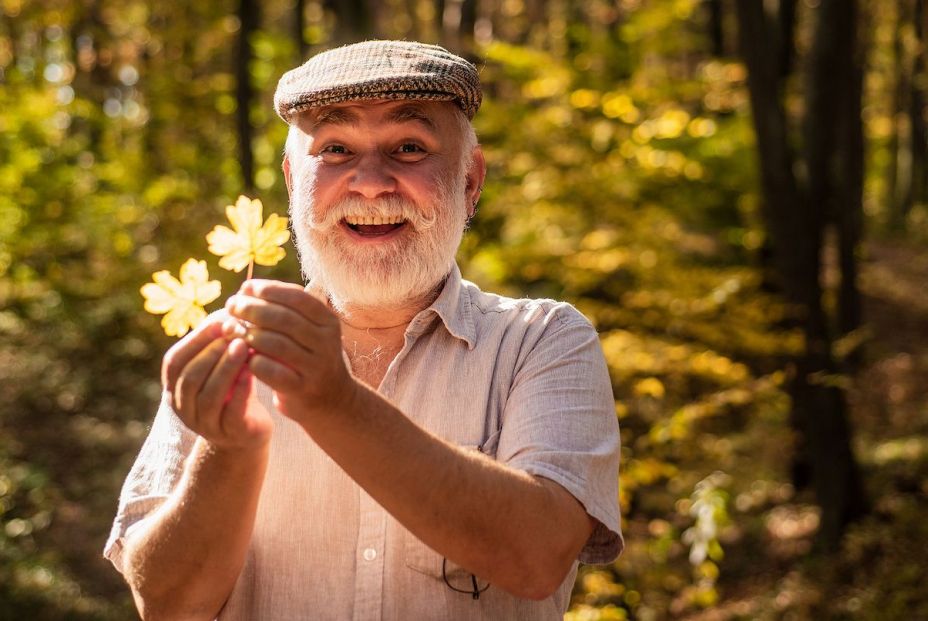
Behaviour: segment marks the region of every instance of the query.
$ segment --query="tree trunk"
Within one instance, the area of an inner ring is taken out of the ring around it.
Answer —
[[[915,40],[915,50],[912,62],[912,72],[909,116],[911,120],[912,173],[912,200],[909,207],[914,203],[928,201],[928,166],[928,126],[926,126],[925,111],[926,66],[925,61],[925,0],[914,0],[913,20]],[[908,211],[902,215],[907,218]]]
[[[834,159],[824,171],[831,177],[827,184],[834,197],[826,197],[826,204],[830,205],[828,216],[835,223],[838,234],[841,280],[838,298],[837,325],[842,334],[859,328],[861,321],[861,303],[857,280],[858,250],[862,232],[862,203],[864,168],[864,142],[862,122],[863,48],[858,38],[859,0],[823,0],[820,6],[811,63],[813,72],[809,88],[826,89],[825,73],[830,72],[837,76],[833,91],[823,99],[832,99],[829,107],[818,110],[818,118],[811,121],[821,126],[834,122]],[[862,515],[867,509],[857,464],[851,450],[851,431],[847,416],[845,395],[838,387],[825,388],[833,416],[819,416],[812,422],[813,432],[821,434],[821,443],[816,442],[816,462],[813,466],[817,492],[822,502],[822,519],[819,542],[827,550],[835,550],[845,526]],[[835,365],[828,344],[826,355],[818,362],[823,370],[833,372]]]
[[[475,29],[478,17],[477,4],[477,0],[463,0],[461,6],[461,18],[459,32],[460,30],[462,56],[474,62],[478,61],[475,52]]]
[[[294,0],[293,25],[293,34],[298,61],[301,65],[307,59],[308,47],[305,36],[305,0]]]
[[[849,0],[836,26],[845,29],[846,33],[841,39],[843,48],[838,52],[845,61],[840,64],[843,97],[837,103],[837,164],[835,168],[834,186],[837,191],[836,212],[833,216],[838,236],[841,279],[838,300],[838,333],[843,336],[861,327],[862,320],[862,305],[858,282],[858,261],[863,229],[864,142],[862,114],[864,51],[868,44],[860,39],[858,32],[859,17],[858,0]],[[860,359],[856,352],[850,358],[851,363]]]
[[[906,25],[911,25],[916,18],[913,12],[913,0],[901,0],[898,4],[899,13],[894,48],[898,64],[897,85],[895,96],[895,107],[894,126],[896,151],[893,155],[892,169],[893,175],[891,182],[892,191],[888,224],[891,230],[900,231],[904,229],[906,220],[914,199],[913,189],[914,173],[914,135],[912,108],[913,83],[915,79],[914,70],[915,59],[907,49],[906,41],[903,39]]]
[[[324,0],[324,7],[334,13],[336,20],[334,42],[339,45],[357,42],[375,36],[371,9],[367,4],[366,0]]]
[[[71,45],[74,52],[76,70],[72,85],[77,96],[85,98],[102,108],[106,100],[107,89],[112,86],[113,80],[110,69],[104,66],[102,57],[103,53],[111,43],[108,25],[103,18],[99,0],[93,0],[82,6],[83,11],[79,12],[71,29]],[[102,122],[99,116],[76,115],[70,131],[75,134],[87,134],[92,151],[99,153],[103,130]],[[88,70],[83,70],[77,60],[81,49],[93,59]]]
[[[863,142],[861,112],[862,82],[862,63],[857,44],[858,0],[824,0],[820,6],[809,62],[805,90],[807,106],[803,133],[805,140],[810,202],[818,220],[816,227],[822,231],[826,223],[833,223],[837,232],[839,262],[841,278],[838,291],[837,328],[839,334],[846,334],[861,326],[861,305],[857,282],[857,256],[862,224],[863,162]]]
[[[779,5],[778,23],[779,41],[778,45],[779,53],[779,75],[785,80],[792,72],[793,68],[795,51],[794,36],[797,17],[797,0],[780,0]]]
[[[776,277],[773,288],[794,303],[799,297],[792,276],[801,272],[804,260],[785,251],[786,244],[792,241],[794,231],[804,226],[802,219],[806,213],[793,171],[794,157],[789,148],[787,121],[782,103],[782,71],[779,65],[782,56],[776,44],[780,41],[778,23],[768,20],[760,4],[751,0],[739,0],[736,5],[739,24],[740,47],[748,70],[748,85],[758,149],[762,191],[761,212],[767,233],[764,251],[766,273]],[[804,489],[811,481],[811,459],[808,454],[808,439],[802,431],[803,399],[797,397],[798,386],[791,386],[793,401],[789,419],[796,439],[791,466],[791,479],[796,489]],[[802,316],[806,306],[798,302],[799,311],[794,319],[800,323],[808,323]],[[814,262],[816,278],[818,271],[816,250],[805,254]],[[796,266],[789,265],[790,255],[797,259]],[[805,238],[816,232],[806,229]]]
[[[721,57],[725,55],[725,43],[723,23],[724,14],[722,0],[708,0],[706,4],[709,15],[708,28],[712,55],[716,57]]]
[[[901,146],[900,139],[900,124],[906,89],[905,85],[906,81],[905,77],[906,67],[902,39],[902,26],[905,13],[901,1],[897,5],[896,26],[893,37],[893,54],[894,70],[893,74],[894,80],[890,111],[891,127],[891,132],[887,148],[889,159],[886,170],[886,191],[884,197],[884,204],[888,210],[887,219],[887,225],[889,229],[894,230],[900,227],[899,216],[897,208],[897,195],[898,191],[897,182],[899,173],[898,169],[899,151]]]
[[[239,157],[243,188],[246,193],[253,194],[254,188],[254,160],[252,147],[253,129],[250,118],[251,105],[253,98],[253,89],[251,83],[249,68],[252,58],[251,37],[258,27],[259,21],[259,6],[256,0],[240,0],[239,11],[240,26],[236,67],[236,95],[237,103],[236,116],[238,135]]]
[[[793,156],[788,145],[787,119],[781,97],[782,57],[777,42],[782,40],[779,20],[768,18],[762,0],[737,0],[740,45],[748,71],[748,85],[759,154],[763,197],[762,216],[771,239],[774,266],[784,294],[796,311],[796,318],[805,335],[805,351],[794,360],[790,389],[792,400],[792,418],[800,437],[800,451],[811,467],[812,482],[822,514],[817,542],[823,549],[832,550],[838,546],[844,526],[861,512],[863,498],[857,468],[852,454],[843,393],[825,382],[834,372],[828,326],[821,302],[820,259],[826,206],[831,198],[824,192],[831,187],[827,177],[810,183],[810,193],[803,192],[793,172]],[[834,131],[824,128],[810,138],[809,157],[823,157],[822,145],[834,140]],[[816,40],[817,55],[810,62],[813,74],[831,53],[832,34],[825,32],[823,41]],[[828,95],[817,90],[809,93],[808,114],[822,113]],[[809,162],[810,177],[821,172],[822,163]],[[833,109],[826,118],[818,117],[818,123],[833,123]],[[822,0],[834,10],[841,0]]]

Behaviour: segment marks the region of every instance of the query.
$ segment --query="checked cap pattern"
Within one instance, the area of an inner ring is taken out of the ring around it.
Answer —
[[[471,120],[476,113],[483,97],[476,68],[473,64],[441,47],[417,42],[372,40],[340,47],[317,54],[302,65],[284,74],[278,84],[274,99],[275,110],[288,124],[293,115],[310,108],[361,99],[412,99],[446,101],[455,101]]]

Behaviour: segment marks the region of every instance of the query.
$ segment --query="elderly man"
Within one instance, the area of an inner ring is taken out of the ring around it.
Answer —
[[[125,575],[143,618],[272,620],[309,619],[560,619],[567,606],[578,562],[611,562],[622,548],[617,502],[618,432],[609,378],[594,328],[571,305],[547,300],[510,299],[486,293],[462,279],[453,257],[479,199],[486,166],[470,123],[482,100],[475,67],[439,47],[408,42],[371,41],[324,52],[281,78],[275,98],[277,112],[291,125],[283,167],[290,196],[293,227],[307,286],[251,279],[215,314],[166,353],[163,366],[164,398],[148,438],[126,482],[106,554]]]

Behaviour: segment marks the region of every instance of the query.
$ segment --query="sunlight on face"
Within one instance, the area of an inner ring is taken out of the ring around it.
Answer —
[[[417,200],[396,192],[372,199],[346,193],[329,205],[318,204],[319,162],[293,167],[293,187],[291,203],[295,240],[304,277],[325,291],[335,309],[343,313],[348,306],[367,308],[400,308],[421,298],[436,288],[450,271],[466,225],[467,210],[466,177],[473,143],[465,136],[463,140],[456,136],[460,155],[452,170],[432,181],[428,192]],[[401,218],[407,222],[396,236],[373,243],[359,243],[344,230],[344,219],[350,216],[390,219]]]

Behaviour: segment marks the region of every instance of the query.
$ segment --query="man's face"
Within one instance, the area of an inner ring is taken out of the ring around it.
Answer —
[[[292,144],[285,170],[289,176],[295,236],[305,277],[326,291],[336,308],[343,310],[349,304],[373,308],[398,307],[422,297],[437,286],[450,269],[464,229],[473,190],[482,179],[482,156],[474,160],[452,103],[407,101],[346,102],[301,115],[295,123],[302,135]]]

